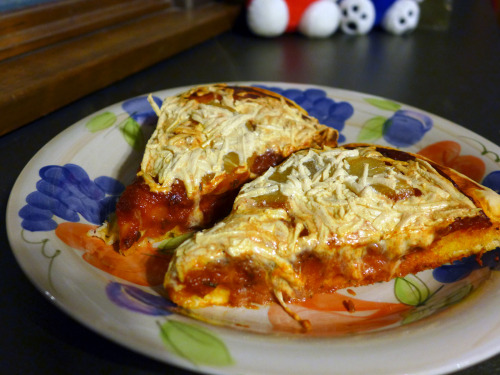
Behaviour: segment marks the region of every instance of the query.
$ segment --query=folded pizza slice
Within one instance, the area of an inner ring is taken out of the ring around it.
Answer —
[[[328,293],[337,289],[385,281],[438,266],[474,254],[479,255],[500,245],[500,196],[493,191],[448,168],[440,166],[423,157],[387,147],[355,144],[337,148],[313,149],[296,152],[280,165],[269,169],[266,173],[243,187],[237,197],[231,214],[212,228],[198,233],[178,247],[166,275],[164,286],[175,303],[187,308],[197,308],[211,305],[240,306],[278,302],[286,309],[285,302],[310,297],[317,293]]]
[[[147,144],[140,169],[134,182],[127,187],[117,203],[115,217],[92,233],[116,245],[121,253],[126,254],[148,243],[155,243],[165,247],[174,247],[195,230],[210,226],[230,212],[234,199],[242,184],[262,174],[270,167],[276,165],[295,151],[311,147],[335,146],[338,135],[337,131],[321,124],[295,103],[276,93],[258,88],[217,84],[193,88],[176,96],[166,98],[160,108],[156,107],[159,118],[157,127]]]

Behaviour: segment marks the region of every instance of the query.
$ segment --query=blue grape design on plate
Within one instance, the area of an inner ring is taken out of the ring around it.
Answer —
[[[488,187],[493,190],[500,194],[500,171],[494,171],[490,173],[483,179],[482,184],[487,187]]]
[[[140,125],[148,125],[146,126],[156,125],[158,118],[146,96],[142,96],[127,100],[122,103],[122,108],[128,113],[130,117]],[[160,108],[162,104],[161,99],[157,97],[153,96],[154,101]]]
[[[429,116],[414,111],[404,110],[399,110],[394,113],[395,114],[384,123],[383,134],[384,139],[389,143],[398,147],[408,147],[420,141],[427,132],[432,128],[433,124]]]
[[[176,307],[174,303],[167,299],[161,296],[149,293],[138,287],[117,282],[109,282],[106,287],[106,293],[109,299],[118,306],[129,310],[148,315],[159,316],[166,316],[172,314]]]
[[[408,147],[418,143],[433,126],[433,122],[431,118],[423,113],[411,110],[405,110],[401,109],[401,105],[395,102],[383,99],[371,98],[365,98],[366,102],[380,109],[385,110],[392,111],[393,115],[389,117],[383,116],[376,116],[366,121],[357,137],[357,141],[362,142],[373,142],[382,138],[391,145],[398,147]]]
[[[70,222],[80,222],[80,216],[92,224],[101,224],[108,215],[114,211],[117,199],[124,189],[124,185],[116,179],[106,176],[100,176],[92,181],[83,168],[75,164],[67,164],[63,166],[53,165],[45,166],[39,170],[40,179],[36,184],[36,190],[26,197],[26,205],[20,209],[19,215],[22,219],[21,227],[30,231],[52,231],[58,226],[54,216]]]
[[[442,283],[453,283],[462,279],[470,275],[473,271],[484,267],[488,267],[492,269],[497,269],[500,264],[500,249],[496,249],[485,253],[479,261],[475,255],[458,260],[448,265],[441,266],[433,270],[433,278]]]
[[[319,122],[335,129],[339,132],[339,138],[338,142],[342,143],[346,141],[345,137],[341,132],[345,126],[345,122],[354,114],[354,108],[349,102],[337,102],[327,96],[326,91],[316,88],[312,88],[304,90],[296,89],[284,89],[277,87],[268,87],[260,85],[255,85],[255,87],[260,87],[277,93],[295,102],[303,108],[312,116],[318,119]]]

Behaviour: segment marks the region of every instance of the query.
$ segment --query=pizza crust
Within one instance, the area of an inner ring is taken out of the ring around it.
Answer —
[[[121,253],[126,255],[138,248],[211,226],[227,214],[241,185],[255,178],[297,150],[315,147],[336,146],[338,133],[335,129],[322,125],[294,102],[276,93],[261,88],[217,84],[193,88],[178,95],[166,98],[160,108],[154,108],[159,114],[158,124],[147,144],[136,180],[128,186],[117,203],[116,220],[105,224],[90,234],[116,245]]]
[[[178,248],[166,275],[165,286],[172,300],[183,307],[201,307],[215,304],[238,306],[294,300],[342,288],[369,284],[435,267],[474,254],[479,255],[500,245],[499,221],[497,205],[498,195],[455,171],[440,166],[421,156],[382,146],[353,144],[337,148],[313,149],[296,152],[280,165],[269,170],[262,176],[244,186],[237,197],[231,214],[214,227],[199,233]],[[204,299],[212,290],[223,291],[224,298],[215,303],[212,298]]]

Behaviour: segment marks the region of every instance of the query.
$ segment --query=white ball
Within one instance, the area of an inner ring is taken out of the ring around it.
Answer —
[[[400,35],[414,30],[418,24],[420,16],[420,8],[416,1],[412,0],[398,0],[388,10],[384,16],[381,25],[387,31],[393,34]]]
[[[287,3],[283,0],[252,0],[247,9],[247,24],[249,28],[254,34],[265,37],[274,37],[283,34],[286,30],[289,20],[289,13]]]
[[[340,3],[341,17],[341,23],[340,21],[341,28],[344,33],[353,35],[358,34],[365,34],[372,30],[375,20],[375,8],[371,0],[344,0]]]
[[[307,8],[301,18],[298,29],[301,33],[309,37],[316,38],[325,38],[330,36],[338,29],[340,22],[340,10],[338,5],[332,0],[319,0],[309,5]]]

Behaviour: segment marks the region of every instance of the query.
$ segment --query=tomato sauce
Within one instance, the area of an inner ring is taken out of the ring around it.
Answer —
[[[386,148],[380,147],[376,147],[375,150],[385,157],[395,160],[403,161],[403,162],[415,160],[415,156],[412,155],[406,152],[395,149]]]
[[[265,269],[257,266],[248,258],[232,258],[230,263],[224,262],[218,262],[212,263],[201,269],[193,270],[189,271],[185,277],[183,284],[184,288],[183,294],[188,298],[193,295],[203,297],[213,291],[216,287],[220,286],[230,290],[230,294],[228,305],[238,307],[249,306],[253,304],[264,304],[273,301],[272,288]]]
[[[285,159],[282,155],[271,150],[267,150],[264,154],[256,156],[251,162],[250,171],[256,174],[260,175],[267,171],[270,167],[275,166],[282,162]]]
[[[201,197],[199,207],[203,215],[203,221],[192,226],[188,222],[195,208],[194,201],[188,197],[184,183],[178,179],[167,193],[151,191],[149,186],[142,177],[138,177],[132,184],[127,187],[117,203],[116,210],[120,241],[119,248],[125,251],[144,236],[154,238],[159,237],[176,227],[185,232],[191,229],[198,229],[211,226],[229,214],[240,187],[250,179],[250,172],[230,174],[209,193]],[[250,162],[250,168],[253,173],[262,174],[271,166],[278,164],[284,157],[270,150],[262,155],[254,157]]]
[[[438,236],[443,237],[453,232],[460,230],[478,230],[487,228],[493,225],[490,220],[482,211],[481,214],[473,217],[457,218],[448,226],[438,231],[437,234]]]
[[[346,263],[335,256],[316,254],[314,250],[305,251],[298,255],[292,266],[296,275],[302,280],[303,284],[296,292],[295,296],[284,296],[284,301],[308,299],[318,294],[329,293],[348,287],[372,284],[376,282],[387,281],[395,277],[402,277],[409,273],[416,273],[422,270],[436,267],[442,264],[443,260],[434,253],[432,244],[428,249],[417,247],[408,249],[407,254],[401,258],[389,259],[376,243],[367,247],[362,257],[356,263]],[[189,271],[183,283],[186,287],[182,293],[181,299],[188,299],[194,295],[202,298],[218,286],[222,286],[230,292],[228,306],[250,306],[254,304],[265,304],[273,301],[277,302],[274,295],[274,288],[271,276],[272,269],[259,265],[249,257],[223,259],[218,262],[208,264],[201,269]],[[479,230],[492,226],[489,220],[484,214],[475,217],[458,219],[436,233],[436,244],[441,237],[460,230]],[[354,278],[353,270],[359,269],[361,278]]]
[[[188,99],[195,100],[200,103],[207,104],[216,101],[216,100],[220,102],[222,98],[221,94],[216,94],[211,92],[204,94],[200,95],[200,93],[199,92],[195,92],[189,96]]]
[[[130,247],[144,235],[150,237],[157,237],[167,232],[177,226],[184,228],[189,227],[187,222],[192,211],[194,204],[187,196],[186,190],[183,183],[176,181],[172,186],[171,190],[167,193],[152,192],[149,187],[142,178],[137,178],[132,184],[128,186],[118,201],[116,208],[116,215],[119,228],[120,244],[120,249],[127,249]]]
[[[273,93],[268,93],[251,87],[229,86],[227,87],[233,90],[233,97],[235,100],[244,99],[255,99],[263,97],[274,98],[272,99],[280,100],[277,95]]]
[[[203,223],[201,223],[203,227],[208,227],[227,216],[230,212],[232,208],[233,203],[239,190],[238,188],[234,188],[225,192],[221,194],[211,194],[203,196],[200,201],[200,210],[204,213]]]
[[[256,89],[252,87],[228,86],[228,88],[233,90],[233,96],[234,100],[255,99],[265,97],[272,98],[276,100],[280,100],[280,98],[272,93],[267,93],[263,91]],[[214,102],[220,102],[222,100],[222,96],[220,94],[212,92],[203,93],[196,91],[186,98],[191,100],[195,100],[200,103],[207,104]],[[286,99],[287,103],[289,104],[288,100]]]
[[[276,302],[273,290],[274,289],[270,274],[270,270],[258,265],[249,257],[241,257],[207,264],[204,268],[189,271],[185,276],[182,284],[184,288],[180,295],[171,291],[171,297],[176,302],[182,304],[182,299],[188,299],[194,296],[203,297],[215,290],[216,287],[221,286],[230,291],[229,299],[227,305],[235,307],[248,307],[254,304],[265,304],[273,301]],[[297,290],[298,296],[284,296],[285,301],[306,299],[321,293],[331,293],[339,289],[352,285],[352,280],[342,269],[340,262],[334,258],[320,257],[312,252],[305,252],[299,255],[293,266],[295,271],[303,282],[303,293]],[[391,262],[382,255],[371,253],[364,257],[360,266],[364,268],[362,284],[366,284],[383,279],[389,279]]]

